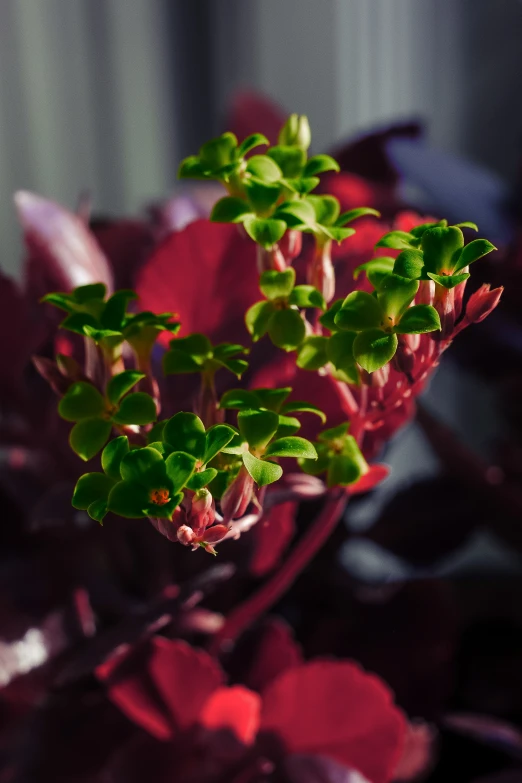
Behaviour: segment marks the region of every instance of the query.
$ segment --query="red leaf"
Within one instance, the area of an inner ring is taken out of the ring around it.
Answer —
[[[261,706],[261,700],[258,694],[241,686],[220,687],[212,694],[203,707],[198,722],[207,729],[217,731],[221,729],[227,729],[233,732],[240,741],[247,745],[252,744],[256,737],[259,725],[259,718]]]
[[[102,282],[112,289],[112,276],[106,259],[94,237],[80,218],[56,203],[29,192],[19,191],[15,196],[15,202],[24,233],[24,237],[30,253],[28,268],[29,282],[33,288],[45,282],[44,289],[70,290],[81,285]]]
[[[288,752],[323,755],[359,771],[373,783],[389,783],[402,753],[406,726],[403,714],[393,703],[392,694],[382,681],[350,662],[316,661],[287,671],[265,690],[263,695],[262,730],[275,733],[284,741]]]
[[[265,621],[264,626],[258,631],[259,635],[255,649],[255,655],[245,679],[247,685],[254,690],[262,692],[278,677],[284,672],[302,664],[302,657],[300,649],[294,639],[290,627],[283,621],[274,617],[270,617]]]
[[[110,699],[131,719],[159,739],[168,740],[179,730],[186,729],[196,722],[207,699],[221,684],[223,676],[218,664],[206,653],[193,649],[183,641],[173,641],[160,637],[155,637],[145,644],[138,646],[129,654],[111,660],[97,668],[97,676],[102,680],[107,681]]]
[[[110,262],[114,275],[116,288],[133,288],[137,272],[153,248],[154,240],[152,227],[143,220],[121,220],[103,220],[93,221],[91,229],[102,250]]]
[[[179,232],[175,232],[160,245],[139,275],[137,286],[142,308],[156,312],[175,312],[179,314],[182,322],[182,335],[196,331],[205,333],[215,341],[231,339],[238,343],[249,339],[243,320],[246,309],[260,298],[255,258],[255,246],[252,241],[242,237],[237,226],[211,223],[205,220],[197,220]]]
[[[369,471],[365,474],[354,484],[350,488],[350,495],[362,494],[371,490],[385,479],[387,478],[390,472],[390,468],[383,464],[375,464],[370,466]]]
[[[293,536],[295,531],[295,518],[298,506],[293,502],[286,502],[269,509],[255,527],[253,532],[254,540],[254,550],[250,565],[250,570],[253,575],[260,577],[273,569],[278,563],[282,555]]]

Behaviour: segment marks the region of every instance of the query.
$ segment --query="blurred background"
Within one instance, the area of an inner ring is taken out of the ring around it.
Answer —
[[[146,200],[172,192],[179,160],[197,149],[204,139],[221,131],[224,114],[233,94],[240,88],[253,87],[278,102],[285,110],[308,114],[313,128],[313,150],[321,151],[356,134],[400,120],[421,120],[432,148],[461,156],[484,166],[508,184],[518,177],[522,130],[522,2],[514,0],[230,0],[0,0],[0,198],[0,249],[3,267],[17,268],[18,233],[10,206],[12,192],[23,187],[73,205],[82,189],[91,191],[96,211],[118,213],[138,210]]]

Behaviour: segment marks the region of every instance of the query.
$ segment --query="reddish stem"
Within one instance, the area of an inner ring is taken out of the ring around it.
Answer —
[[[216,656],[225,648],[230,647],[241,633],[251,625],[283,595],[333,532],[343,513],[347,502],[347,491],[343,488],[337,488],[330,491],[325,504],[316,519],[297,544],[279,570],[253,595],[233,610],[228,616],[222,629],[217,633],[212,642],[210,652]]]

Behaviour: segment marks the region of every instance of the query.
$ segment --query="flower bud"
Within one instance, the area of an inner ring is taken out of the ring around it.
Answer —
[[[450,339],[454,330],[456,317],[455,314],[455,289],[447,289],[441,286],[437,286],[433,305],[437,311],[439,315],[441,323],[441,330],[429,333],[434,341],[444,341]]]
[[[388,363],[378,370],[371,373],[369,373],[365,370],[361,369],[361,380],[363,384],[371,388],[381,388],[385,386],[389,379],[390,369],[390,364]]]
[[[454,287],[454,301],[455,319],[458,320],[462,312],[463,300],[465,290],[467,282],[465,279],[463,282]],[[469,267],[467,266],[460,270],[459,269],[459,273],[469,273]]]
[[[466,317],[472,323],[478,323],[485,319],[497,306],[504,288],[502,287],[490,290],[490,284],[483,284],[477,291],[472,294],[468,302],[466,310]]]
[[[323,244],[317,244],[313,257],[307,269],[307,281],[321,292],[326,302],[329,303],[333,298],[335,294],[335,273],[331,258],[331,240]]]
[[[254,485],[254,481],[244,466],[242,466],[237,476],[225,492],[221,500],[221,508],[225,522],[240,518],[245,512],[252,499]]]
[[[186,546],[192,545],[194,541],[194,531],[187,525],[181,525],[177,531],[177,538],[180,543]]]
[[[196,491],[193,497],[188,520],[196,535],[200,535],[206,528],[213,524],[215,517],[215,506],[213,497],[208,489],[204,488]]]
[[[293,113],[288,119],[281,130],[278,137],[278,144],[286,146],[299,146],[306,150],[309,148],[311,141],[311,132],[308,118],[304,115],[300,115]]]
[[[284,257],[288,261],[290,261],[297,257],[301,253],[302,245],[302,233],[301,231],[289,229],[285,233],[279,242],[279,247]]]
[[[415,355],[409,344],[407,339],[408,335],[398,335],[398,345],[397,350],[393,358],[392,363],[396,370],[403,373],[407,376],[411,376],[415,363]]]

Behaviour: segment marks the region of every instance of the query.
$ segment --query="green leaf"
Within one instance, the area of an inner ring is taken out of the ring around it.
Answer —
[[[459,271],[492,251],[498,249],[491,243],[484,239],[475,239],[469,243],[463,248],[453,269],[453,273],[459,272]]]
[[[243,462],[247,470],[258,486],[262,487],[275,482],[282,476],[283,470],[280,465],[274,463],[269,461],[264,461],[255,457],[247,451],[242,456]]]
[[[186,484],[193,474],[196,466],[196,460],[193,456],[181,451],[175,451],[166,458],[165,465],[167,474],[172,483],[173,491],[175,493],[179,492]]]
[[[148,445],[153,442],[161,440],[163,436],[163,431],[167,420],[163,420],[156,423],[150,430],[147,434],[147,443]]]
[[[354,279],[357,279],[362,271],[364,271],[369,281],[375,288],[379,288],[382,281],[385,276],[393,271],[395,259],[391,257],[380,257],[371,260],[360,265],[354,270]]]
[[[248,354],[250,350],[246,347],[238,344],[226,343],[222,343],[215,346],[213,350],[213,354],[214,358],[221,360],[227,359],[238,354]]]
[[[272,342],[277,346],[286,351],[291,351],[296,349],[304,339],[306,335],[306,326],[298,310],[288,309],[283,310],[276,310],[270,320],[268,327],[268,333]]]
[[[298,463],[302,471],[310,475],[319,475],[327,470],[330,463],[330,456],[328,448],[325,444],[319,443],[317,447],[318,458],[316,460],[300,459],[299,458]]]
[[[251,150],[258,146],[264,145],[268,146],[270,142],[263,134],[259,133],[255,133],[250,135],[243,140],[239,146],[237,150],[237,155],[240,159]]]
[[[456,264],[464,245],[464,237],[459,227],[436,227],[428,229],[422,236],[422,247],[424,254],[424,260],[426,271],[438,274],[444,273],[451,274],[454,270]]]
[[[102,283],[96,283],[92,284],[89,284],[77,287],[73,290],[72,295],[75,301],[79,304],[84,304],[95,299],[103,300],[105,298],[107,291],[106,285]]]
[[[154,448],[148,446],[146,447],[134,449],[124,456],[120,464],[121,478],[127,482],[134,482],[146,488],[157,488],[165,484],[166,474],[166,469],[164,460],[161,454]]]
[[[100,318],[100,324],[105,329],[121,331],[123,326],[127,308],[129,301],[134,300],[138,298],[137,293],[129,289],[124,289],[116,292],[110,297],[105,306]]]
[[[341,214],[337,219],[335,223],[336,226],[344,226],[356,219],[363,216],[370,216],[381,217],[380,212],[372,208],[365,207],[361,207],[347,211]]]
[[[71,385],[64,396],[61,400],[58,407],[58,412],[61,417],[68,421],[78,421],[82,419],[91,418],[102,414],[105,410],[105,402],[102,395],[91,383],[80,381]]]
[[[359,373],[355,361],[353,350],[353,346],[356,336],[356,332],[346,331],[342,331],[334,334],[330,337],[327,343],[326,350],[327,358],[339,372],[343,375],[342,379],[349,383],[355,384],[359,384]]]
[[[314,286],[308,285],[297,285],[291,292],[288,300],[290,304],[295,305],[301,308],[317,308],[322,310],[326,310],[326,303],[323,296]]]
[[[436,283],[441,286],[447,289],[453,288],[466,280],[470,277],[470,273],[465,273],[450,275],[437,275],[432,273],[428,273],[428,277]]]
[[[340,205],[338,199],[333,196],[327,195],[309,195],[306,200],[313,207],[315,215],[315,219],[318,224],[329,226],[334,224],[339,215],[340,209]]]
[[[50,293],[44,296],[40,300],[41,303],[48,303],[69,313],[75,312],[75,304],[72,295],[57,292],[55,293]]]
[[[146,488],[132,481],[121,481],[116,484],[110,492],[107,504],[109,510],[116,514],[125,518],[142,518],[146,516],[145,509],[149,502],[148,493]]]
[[[113,485],[114,481],[103,473],[89,473],[83,475],[79,478],[74,490],[72,501],[72,506],[77,509],[86,510],[95,501],[101,499],[106,500]]]
[[[247,361],[240,359],[227,359],[219,361],[223,366],[235,375],[239,379],[245,373],[249,366]]]
[[[203,463],[206,464],[212,460],[232,439],[236,433],[234,429],[225,424],[217,424],[210,427],[206,434],[206,442],[205,451],[203,459]]]
[[[255,155],[248,160],[247,171],[254,176],[265,182],[276,182],[280,180],[282,176],[282,171],[273,159],[265,155]]]
[[[356,233],[355,229],[338,227],[334,226],[322,227],[323,232],[330,238],[340,244],[343,240],[351,236]]]
[[[113,421],[118,424],[125,424],[144,425],[154,422],[157,418],[157,411],[155,403],[152,397],[144,392],[136,392],[124,397],[120,404],[119,410],[113,417]]]
[[[222,454],[233,455],[240,455],[247,451],[248,451],[248,444],[242,437],[238,432],[230,442],[227,446],[222,449]]]
[[[336,160],[334,160],[331,156],[324,154],[320,154],[310,158],[306,164],[304,171],[304,176],[307,177],[316,175],[328,171],[340,171],[340,167]]]
[[[400,322],[394,329],[395,332],[401,334],[422,334],[441,329],[440,317],[436,309],[430,305],[420,304],[408,308],[402,316]]]
[[[333,441],[337,441],[340,439],[345,439],[348,432],[349,427],[349,423],[345,422],[333,428],[329,428],[318,435],[318,440],[324,443],[330,443]]]
[[[447,220],[442,220],[438,222],[428,222],[417,226],[411,229],[411,234],[416,240],[420,239],[425,232],[430,229],[436,227],[445,227],[448,225]]]
[[[396,258],[393,268],[393,273],[407,279],[419,279],[422,277],[424,270],[424,257],[422,251],[409,249],[411,250],[403,250]]]
[[[106,500],[100,499],[90,504],[87,510],[89,517],[101,524],[108,511],[108,505]]]
[[[266,153],[277,163],[281,170],[284,177],[299,177],[306,162],[307,156],[305,151],[302,147],[279,145],[271,147]]]
[[[475,223],[467,221],[455,224],[456,227],[464,228],[468,228],[478,232],[478,227]]]
[[[309,193],[318,186],[321,180],[317,177],[301,177],[299,178],[286,178],[280,181],[286,188],[293,192],[301,195],[305,195]]]
[[[270,248],[282,238],[286,230],[287,226],[285,222],[281,220],[277,220],[269,218],[265,219],[247,216],[244,221],[244,228],[252,239],[266,249]]]
[[[206,470],[194,473],[191,478],[187,481],[186,486],[191,490],[196,491],[205,487],[218,475],[218,471],[213,468],[207,468]]]
[[[182,161],[178,169],[178,178],[184,178],[207,179],[211,178],[205,165],[200,161],[199,156],[189,156]]]
[[[311,442],[303,438],[292,436],[278,439],[272,442],[266,450],[265,457],[287,457],[311,459],[317,459],[317,453],[315,448]]]
[[[275,436],[277,438],[287,437],[295,434],[301,427],[300,421],[295,417],[279,414],[279,424]]]
[[[225,197],[216,202],[210,214],[210,219],[212,222],[229,223],[237,223],[242,221],[245,216],[252,213],[250,206],[245,200],[235,197]]]
[[[212,356],[212,345],[209,339],[204,334],[198,333],[194,333],[182,338],[176,338],[170,341],[170,347],[184,352],[196,358],[206,358]]]
[[[89,327],[96,330],[98,326],[98,323],[92,315],[85,313],[74,313],[63,320],[60,327],[81,335],[88,334],[85,330]]]
[[[192,356],[184,351],[173,348],[164,354],[162,360],[163,370],[165,375],[178,374],[187,374],[196,372],[200,372],[203,368],[203,360],[199,359],[197,360]]]
[[[152,441],[148,440],[147,445],[151,448],[155,449],[164,458],[170,455],[173,451],[172,447],[166,444],[161,441]]]
[[[260,406],[259,404],[259,400],[255,392],[243,389],[232,389],[224,393],[220,400],[219,407],[223,409],[255,409]]]
[[[245,181],[244,186],[249,202],[252,206],[254,211],[261,214],[269,212],[280,196],[281,190],[281,185],[277,183],[268,183],[253,177],[249,180]],[[252,212],[251,208],[248,212]]]
[[[281,204],[274,213],[274,217],[283,220],[289,228],[300,228],[305,227],[313,229],[316,224],[316,217],[314,208],[308,201],[298,200],[287,201]]]
[[[117,404],[122,397],[134,386],[142,379],[146,377],[146,374],[141,372],[130,370],[126,370],[111,378],[107,386],[107,394],[108,398],[113,405]]]
[[[83,332],[85,336],[89,337],[98,344],[102,343],[106,346],[111,347],[115,347],[121,343],[124,339],[122,333],[118,331],[106,329],[100,329],[94,328],[86,324],[83,328]]]
[[[121,478],[120,468],[122,459],[129,453],[129,444],[127,436],[120,436],[110,441],[105,447],[102,453],[101,460],[102,467],[105,473],[112,479],[119,481]]]
[[[281,412],[285,414],[287,413],[298,412],[311,413],[318,416],[324,424],[326,421],[326,414],[319,408],[311,403],[298,401],[291,401],[284,404],[281,410]]]
[[[321,336],[310,336],[305,338],[298,349],[296,362],[297,366],[303,369],[311,371],[315,371],[327,364],[328,358],[326,351],[328,338]]]
[[[292,391],[291,387],[285,387],[281,388],[260,388],[253,390],[261,406],[262,407],[272,411],[279,412],[281,406]]]
[[[344,300],[342,299],[338,299],[333,302],[329,308],[324,314],[320,316],[319,320],[321,324],[331,332],[337,331],[338,328],[335,323],[335,318],[337,314],[341,308]]]
[[[110,422],[97,418],[83,419],[74,425],[69,436],[69,442],[73,451],[84,460],[87,461],[96,455],[103,447],[107,441],[110,435],[112,427]]]
[[[279,416],[275,412],[266,410],[251,410],[238,412],[238,423],[239,431],[242,437],[252,449],[259,450],[264,449],[276,433],[279,423]]]
[[[163,440],[172,446],[175,450],[187,452],[199,460],[203,461],[206,447],[206,439],[205,428],[200,418],[193,413],[185,412],[181,412],[174,415],[166,424],[163,431]]]
[[[413,300],[419,288],[419,280],[410,280],[401,276],[392,273],[383,278],[377,294],[377,299],[386,317],[387,321],[394,320],[400,317]]]
[[[291,266],[283,271],[267,270],[261,274],[259,284],[260,289],[267,299],[271,300],[288,297],[292,291],[295,283],[295,271]]]
[[[212,171],[220,168],[231,162],[235,150],[237,146],[237,138],[233,133],[227,132],[220,136],[207,142],[200,148],[199,157],[202,164]]]
[[[245,322],[247,329],[252,336],[253,342],[257,342],[267,332],[272,317],[275,312],[275,308],[271,301],[260,301],[250,307],[245,316]]]
[[[359,365],[368,372],[374,372],[388,363],[394,355],[397,349],[398,342],[396,334],[386,333],[379,329],[370,329],[358,334],[354,341],[353,350],[355,358]]]
[[[360,466],[349,456],[342,454],[337,454],[330,458],[330,463],[327,472],[327,487],[343,486],[347,486],[356,482],[360,477],[362,473]]]
[[[334,319],[335,324],[338,328],[353,331],[358,331],[379,326],[383,318],[383,313],[380,305],[376,298],[370,294],[362,291],[353,291],[343,302]]]
[[[412,240],[414,239],[411,234],[403,231],[396,230],[386,234],[376,243],[375,247],[381,247],[395,249],[408,249],[412,247]]]

